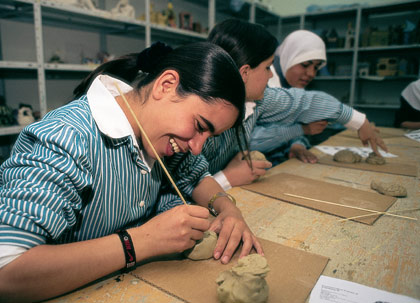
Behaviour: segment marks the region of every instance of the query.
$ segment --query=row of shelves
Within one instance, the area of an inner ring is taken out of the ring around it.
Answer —
[[[324,41],[327,47],[327,65],[310,84],[306,89],[320,90],[332,94],[345,103],[362,110],[369,110],[373,112],[378,109],[388,110],[389,122],[388,126],[392,126],[393,116],[393,110],[398,109],[401,91],[410,83],[420,78],[420,1],[400,1],[392,4],[371,6],[356,4],[345,8],[326,11],[318,11],[292,16],[281,17],[280,26],[280,42],[292,31],[299,29],[305,29],[317,33]]]
[[[135,7],[137,15],[145,15],[145,20],[121,18],[75,7],[64,6],[57,0],[3,0],[0,4],[0,95],[4,95],[9,106],[16,107],[19,102],[29,103],[41,116],[50,110],[61,105],[63,96],[71,96],[71,89],[86,75],[98,65],[92,64],[81,64],[83,57],[94,57],[98,51],[103,51],[117,55],[140,50],[158,40],[174,45],[183,44],[206,39],[207,32],[198,33],[188,30],[160,25],[150,22],[150,12],[147,8],[153,3],[158,10],[167,6],[168,0],[144,0],[130,1]],[[411,40],[406,43],[383,45],[366,45],[363,34],[367,27],[388,27],[408,21],[415,24],[420,24],[420,1],[409,1],[401,3],[371,7],[359,5],[347,9],[308,13],[297,16],[278,16],[254,1],[247,1],[237,10],[233,12],[229,1],[219,0],[173,0],[177,15],[183,10],[192,11],[195,20],[202,22],[203,28],[209,28],[226,18],[235,17],[262,24],[281,41],[290,32],[297,29],[307,29],[317,32],[321,37],[323,32],[333,30],[344,39],[350,23],[354,30],[352,44],[344,47],[327,43],[328,73],[320,73],[307,89],[315,89],[325,91],[335,96],[345,103],[358,108],[380,108],[393,109],[398,108],[399,92],[410,82],[419,78],[419,61],[420,40]],[[375,68],[378,58],[405,58],[410,73],[382,76],[376,74],[374,69],[366,74],[359,74],[360,65],[370,63]],[[119,0],[98,0],[104,11],[112,8]],[[0,129],[0,135],[17,134],[21,128],[13,126]],[[53,62],[54,52],[61,52],[62,62]]]
[[[131,1],[131,5],[135,8],[135,18],[113,16],[109,13],[119,0],[98,0],[98,10],[86,9],[74,6],[64,5],[58,0],[1,0],[0,5],[0,94],[6,98],[6,105],[16,110],[20,103],[28,104],[42,116],[50,110],[62,105],[66,98],[71,96],[71,92],[77,83],[98,65],[96,57],[100,53],[117,56],[131,52],[136,52],[149,46],[156,41],[163,41],[173,46],[206,40],[208,29],[218,22],[229,17],[241,18],[253,22],[265,24],[273,34],[277,34],[279,16],[272,13],[265,7],[255,1],[245,1],[238,10],[232,10],[228,2],[221,0],[171,0],[176,17],[187,11],[201,24],[202,32],[196,32],[191,30],[154,23],[151,18],[152,10],[164,10],[168,5],[169,0],[141,0]],[[8,126],[4,127],[0,127],[0,136],[18,134],[23,126]]]

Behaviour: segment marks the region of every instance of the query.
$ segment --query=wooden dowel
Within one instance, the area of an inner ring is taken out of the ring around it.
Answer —
[[[413,211],[420,210],[420,208],[412,208],[412,209],[394,210],[395,211],[384,212],[380,212],[381,214],[388,215],[399,212]],[[339,222],[343,222],[354,219],[359,218],[366,217],[374,215],[377,215],[374,213],[370,214],[368,214],[351,217],[344,219],[340,219]],[[417,221],[419,219],[411,217],[399,216],[402,218],[413,220]]]
[[[115,82],[114,84],[129,110],[136,123],[147,142],[150,146],[155,156],[165,173],[175,189],[178,194],[185,205],[187,205],[187,203],[183,196],[179,190],[165,166],[148,137],[146,133],[139,122],[134,112],[120,89],[118,84]]]
[[[320,200],[302,196],[292,194],[288,193],[284,193],[284,195],[290,196],[298,198],[301,198],[313,201],[327,204],[337,206],[354,209],[366,211],[374,213],[369,215],[384,214],[384,212],[377,211],[363,208],[359,207],[341,204],[327,201]],[[401,216],[390,213],[386,213],[387,215],[397,217],[403,217],[405,216]],[[409,217],[404,217],[407,218]]]

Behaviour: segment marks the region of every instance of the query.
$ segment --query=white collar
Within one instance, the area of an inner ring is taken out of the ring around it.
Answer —
[[[124,94],[134,89],[129,85],[117,79],[107,75],[98,75],[95,79],[87,91],[88,102],[91,109],[92,115],[101,133],[111,138],[117,139],[132,136],[133,144],[139,151],[139,155],[141,159],[146,165],[149,171],[150,172],[155,160],[151,158],[141,149],[140,149],[132,127],[123,111],[115,99],[115,97],[120,95],[115,85],[117,84],[118,86]]]
[[[415,109],[419,111],[420,109],[420,80],[419,80],[411,82],[404,90],[403,89],[402,95],[409,104]]]
[[[254,109],[256,106],[256,105],[255,101],[246,101],[245,104],[245,110],[246,108],[245,115],[244,120],[245,120],[249,117],[254,113]]]

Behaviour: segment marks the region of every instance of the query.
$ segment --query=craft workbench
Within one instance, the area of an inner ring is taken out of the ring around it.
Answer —
[[[339,222],[340,217],[272,198],[240,188],[233,188],[228,192],[236,198],[238,206],[242,211],[246,221],[257,237],[297,249],[330,258],[322,273],[323,275],[351,281],[379,289],[420,299],[420,212],[416,211],[401,213],[407,216],[419,219],[417,221],[383,215],[370,225],[352,221]],[[373,179],[390,182],[394,181],[404,185],[408,193],[407,198],[399,198],[388,210],[420,208],[420,185],[418,174],[420,159],[420,143],[404,137],[404,130],[380,127],[382,136],[390,152],[399,156],[396,161],[415,163],[417,170],[417,177],[360,170],[321,164],[305,164],[293,158],[271,169],[264,178],[268,178],[280,173],[288,173],[325,182],[371,192],[370,184]],[[183,298],[171,295],[162,287],[139,277],[141,265],[133,271],[124,275],[116,274],[66,295],[49,301],[62,303],[79,302],[153,302],[167,303],[189,302]],[[321,145],[336,146],[363,146],[354,133],[345,130],[326,141]],[[324,154],[314,147],[312,151],[320,157]],[[198,289],[201,283],[196,280]]]

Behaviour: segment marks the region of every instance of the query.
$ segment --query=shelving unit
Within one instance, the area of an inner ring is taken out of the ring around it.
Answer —
[[[386,33],[391,26],[404,26],[407,19],[419,30],[420,18],[420,1],[408,1],[388,5],[372,6],[355,5],[341,10],[335,10],[307,13],[295,16],[281,17],[280,28],[280,42],[291,32],[298,29],[305,29],[313,31],[325,39],[325,30],[328,36],[334,28],[339,38],[336,44],[327,43],[327,68],[319,73],[315,80],[306,88],[325,91],[335,96],[342,101],[368,114],[369,119],[383,126],[393,126],[394,112],[399,106],[400,93],[409,83],[420,77],[420,33],[406,41],[390,41]],[[395,58],[397,62],[401,63],[396,74],[391,76],[384,76],[377,73],[377,66],[379,58]],[[349,22],[354,32],[354,42],[350,45],[346,45],[345,40]],[[363,64],[367,63],[369,64],[369,71],[367,75],[359,74]],[[366,30],[369,28],[373,29],[369,35]],[[383,37],[383,42],[378,38]],[[371,41],[366,40],[370,37]]]
[[[152,2],[156,11],[164,10],[167,6],[168,0],[142,0],[130,1],[136,11],[136,19],[116,18],[106,13],[114,7],[119,0],[98,0],[101,10],[95,11],[65,5],[53,0],[3,0],[0,4],[0,95],[4,96],[9,107],[17,109],[20,103],[30,104],[34,110],[39,112],[41,116],[71,100],[72,90],[96,65],[81,64],[82,57],[94,58],[100,50],[116,56],[131,52],[137,52],[159,40],[174,46],[196,41],[206,40],[207,32],[198,33],[188,30],[160,25],[151,22],[149,8]],[[278,34],[279,17],[253,1],[245,2],[238,12],[232,12],[225,0],[173,0],[173,5],[177,18],[181,11],[189,11],[202,24],[202,28],[212,28],[215,23],[230,17],[235,17],[263,24],[274,34]],[[16,135],[22,130],[21,126],[0,127],[0,136]],[[64,62],[49,62],[53,54],[58,54]],[[145,16],[144,20],[138,19],[141,15]]]

